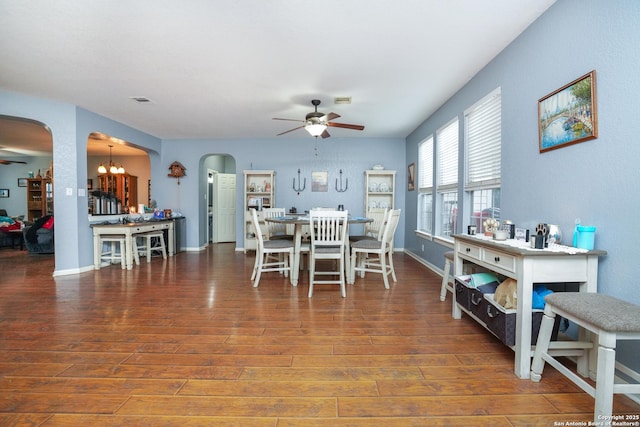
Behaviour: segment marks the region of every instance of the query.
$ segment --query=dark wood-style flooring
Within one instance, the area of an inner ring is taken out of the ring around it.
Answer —
[[[165,261],[158,257],[129,271],[113,266],[82,274],[53,278],[53,256],[30,256],[18,250],[0,250],[0,426],[244,426],[295,427],[340,426],[552,426],[556,423],[591,420],[594,400],[548,366],[540,383],[517,379],[513,373],[513,352],[470,319],[452,320],[449,295],[445,304],[439,301],[440,277],[405,254],[395,253],[398,282],[385,291],[380,276],[371,274],[347,288],[347,299],[342,299],[337,286],[316,286],[313,298],[308,300],[306,275],[297,289],[276,273],[264,274],[258,289],[252,287],[249,278],[255,255],[235,252],[233,244],[219,244],[199,253],[181,253]],[[639,406],[624,396],[615,397],[615,413],[640,413]]]

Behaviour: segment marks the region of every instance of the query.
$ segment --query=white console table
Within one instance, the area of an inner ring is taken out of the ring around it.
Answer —
[[[545,249],[531,249],[528,243],[515,240],[497,241],[483,235],[454,235],[454,272],[456,276],[463,274],[463,261],[471,262],[501,275],[515,279],[517,283],[517,303],[515,345],[513,348],[515,352],[515,374],[520,378],[529,378],[532,353],[531,347],[532,295],[534,283],[549,283],[568,282],[579,283],[579,292],[597,292],[598,257],[606,255],[606,251],[598,250],[589,251],[558,245]],[[462,311],[455,298],[457,292],[453,292],[452,316],[457,319],[461,319]],[[577,366],[582,375],[589,375],[589,366]]]
[[[164,220],[151,220],[135,223],[128,223],[122,224],[118,223],[104,224],[90,224],[93,231],[94,261],[94,269],[99,270],[101,265],[100,256],[102,249],[100,243],[100,236],[106,234],[123,235],[125,238],[125,246],[126,268],[131,271],[134,257],[133,252],[133,240],[136,234],[152,231],[163,230],[168,230],[168,243],[167,248],[169,257],[174,255],[174,221],[171,219]]]

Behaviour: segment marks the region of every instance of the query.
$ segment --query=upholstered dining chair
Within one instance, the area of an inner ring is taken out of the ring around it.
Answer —
[[[312,297],[315,284],[339,284],[342,297],[346,297],[345,247],[347,242],[348,224],[348,211],[333,211],[313,210],[309,212],[310,244],[309,267],[309,289],[308,298]],[[322,266],[322,270],[318,270],[318,261],[334,261]],[[326,265],[334,266],[333,268]]]
[[[401,212],[400,208],[389,212],[385,226],[380,240],[366,239],[351,243],[351,264],[350,281],[352,284],[355,280],[356,272],[360,272],[362,277],[367,272],[382,273],[385,288],[389,290],[389,282],[388,277],[390,274],[394,282],[397,282],[393,262],[393,245],[394,235],[397,228]]]
[[[255,232],[257,245],[255,262],[251,279],[253,282],[253,287],[258,287],[262,272],[281,272],[287,277],[291,271],[291,267],[293,264],[294,244],[292,240],[281,239],[271,240],[264,240],[260,226],[256,210],[250,208],[251,219]]]

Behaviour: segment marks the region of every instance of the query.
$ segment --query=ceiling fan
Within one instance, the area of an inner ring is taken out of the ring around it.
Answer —
[[[27,164],[26,162],[22,161],[18,161],[10,160],[0,159],[0,164],[3,165],[7,165],[15,163],[20,164]]]
[[[301,120],[280,118],[273,118],[273,120],[280,120],[301,122],[305,124],[278,134],[278,136],[303,128],[309,132],[312,136],[326,138],[330,136],[327,130],[327,127],[335,127],[356,130],[363,130],[365,126],[352,124],[336,123],[331,121],[342,116],[332,112],[325,115],[325,114],[318,112],[318,106],[322,101],[315,99],[310,102],[315,106],[315,111],[307,114],[305,120]]]

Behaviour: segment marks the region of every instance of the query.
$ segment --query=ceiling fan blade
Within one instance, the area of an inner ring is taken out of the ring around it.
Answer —
[[[294,119],[278,118],[271,118],[274,120],[291,121],[301,122],[305,122],[302,120]]]
[[[331,112],[322,117],[321,119],[322,121],[327,122],[335,119],[341,117],[341,116],[335,113]]]
[[[290,132],[303,128],[304,128],[304,126],[301,126],[294,128],[281,133],[277,134],[277,136],[283,135]]]
[[[330,135],[326,129],[325,129],[321,135],[320,135],[323,139],[326,138],[330,137]]]
[[[362,125],[347,124],[341,123],[327,122],[326,125],[328,126],[341,128],[345,128],[355,130],[364,130],[364,126]]]
[[[18,161],[8,160],[0,159],[0,164],[7,165],[14,163],[21,164],[27,164],[27,162],[22,161]]]

